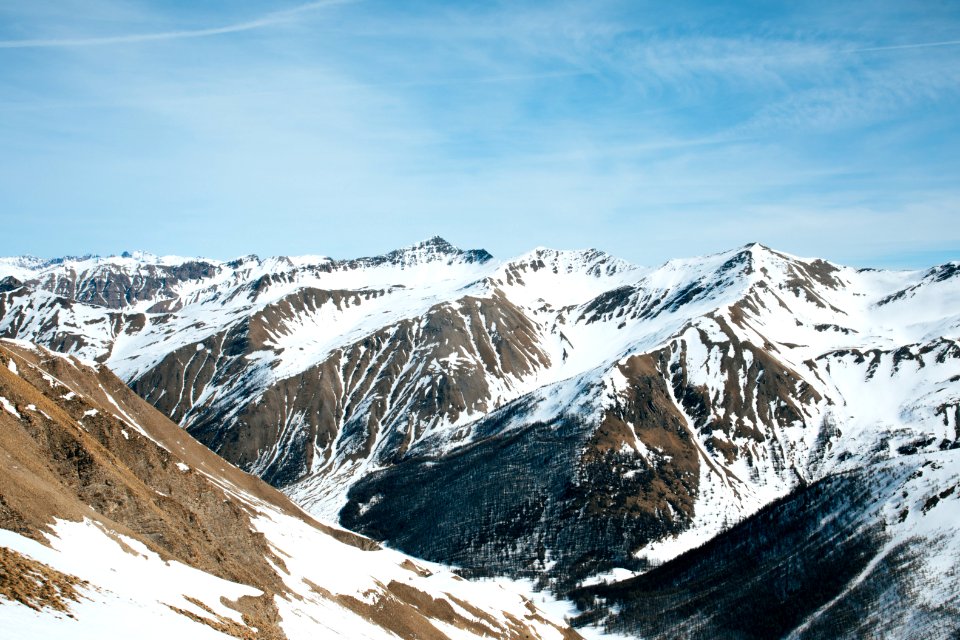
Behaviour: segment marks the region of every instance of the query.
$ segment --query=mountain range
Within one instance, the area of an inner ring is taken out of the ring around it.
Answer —
[[[382,256],[347,260],[313,256],[222,261],[129,254],[109,258],[0,259],[0,337],[30,342],[112,370],[139,396],[226,460],[279,488],[310,513],[428,561],[458,566],[461,575],[525,578],[581,605],[578,622],[645,637],[830,637],[867,635],[949,637],[960,629],[957,526],[960,519],[960,262],[912,272],[859,269],[785,254],[758,244],[645,269],[598,251],[535,250],[514,260],[499,261],[483,250],[465,251],[434,238]]]

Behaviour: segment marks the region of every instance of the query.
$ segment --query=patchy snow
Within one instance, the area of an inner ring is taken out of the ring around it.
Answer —
[[[315,637],[319,627],[323,628],[328,637],[361,638],[386,637],[384,631],[360,619],[337,615],[317,616],[322,611],[336,612],[339,607],[310,589],[307,581],[318,584],[333,594],[353,597],[372,603],[371,594],[375,594],[392,581],[400,582],[438,598],[450,599],[448,593],[502,620],[505,612],[532,625],[543,640],[560,640],[561,634],[555,628],[530,620],[522,589],[514,588],[505,583],[465,581],[454,575],[447,567],[420,560],[412,560],[413,564],[426,570],[423,575],[402,566],[411,561],[406,555],[387,549],[366,551],[340,543],[326,536],[318,536],[313,528],[302,521],[264,509],[254,523],[256,530],[262,532],[273,546],[284,551],[284,562],[289,572],[282,575],[287,586],[301,595],[303,600],[277,600],[283,620],[283,628],[290,638]],[[476,637],[454,627],[444,627],[454,637]],[[461,615],[474,616],[462,610]]]
[[[3,629],[10,637],[39,638],[65,637],[76,638],[131,637],[165,640],[174,637],[223,639],[223,635],[169,609],[172,605],[207,619],[211,616],[186,598],[196,599],[218,615],[242,623],[238,612],[222,604],[221,597],[234,600],[242,596],[258,596],[262,591],[223,580],[173,561],[165,561],[138,541],[114,532],[108,533],[93,521],[74,522],[58,520],[53,527],[55,535],[48,536],[50,547],[6,530],[0,530],[0,544],[57,570],[87,580],[94,588],[80,588],[83,597],[79,603],[69,603],[73,619],[49,610],[36,612],[17,604],[3,604]]]
[[[633,571],[618,567],[606,572],[596,574],[585,580],[580,585],[581,587],[592,586],[604,583],[610,583],[617,582],[629,579],[641,574],[640,572]]]
[[[186,464],[182,462],[178,462],[177,461],[176,466],[181,472],[186,472],[190,470],[190,467]]]
[[[490,406],[495,410],[519,399],[528,405],[522,420],[549,420],[566,411],[596,417],[602,408],[595,399],[604,385],[613,393],[623,384],[617,365],[630,355],[647,353],[672,343],[683,346],[690,384],[706,388],[714,402],[722,405],[727,382],[724,359],[729,357],[727,329],[748,344],[764,346],[825,399],[799,407],[804,421],[786,425],[749,424],[769,436],[767,447],[739,436],[729,444],[751,451],[752,466],[741,456],[731,462],[707,451],[709,435],[693,434],[701,458],[695,525],[677,538],[658,541],[637,551],[653,562],[663,562],[704,541],[793,489],[800,477],[807,481],[863,461],[863,452],[888,437],[888,454],[921,437],[952,438],[951,414],[938,414],[936,408],[958,403],[957,359],[938,361],[934,352],[925,368],[908,362],[893,371],[892,354],[881,357],[881,367],[868,379],[869,360],[854,365],[857,356],[826,356],[837,350],[882,348],[892,352],[914,340],[958,333],[960,305],[953,302],[960,280],[939,281],[921,272],[863,272],[778,253],[755,245],[702,258],[671,261],[653,270],[623,265],[596,252],[594,262],[616,264],[607,271],[590,271],[588,253],[537,251],[501,266],[487,281],[492,291],[500,290],[539,324],[539,346],[549,354],[551,364],[507,385],[490,375]],[[313,470],[314,475],[286,488],[289,494],[318,514],[334,518],[345,501],[345,486],[377,468],[366,461],[330,462]],[[471,442],[471,425],[488,414],[463,415],[457,424],[444,424],[424,438],[417,453],[441,455]],[[440,374],[470,363],[456,353],[426,364],[426,373]],[[935,312],[910,315],[910,301],[937,287]],[[821,460],[821,431],[834,424],[842,435],[843,446],[829,444]],[[734,305],[747,299],[756,309],[735,319]],[[744,352],[744,371],[736,372],[737,384],[744,385],[743,373],[753,365],[753,354]],[[881,305],[882,300],[913,286],[913,296]],[[638,440],[631,445],[644,456],[653,454]],[[915,356],[926,346],[908,347]],[[807,276],[818,269],[827,275]],[[782,457],[793,462],[784,468]]]
[[[621,286],[633,284],[649,271],[603,252],[591,249],[585,250],[560,251],[541,247],[506,263],[491,276],[491,280],[496,287],[506,292],[509,299],[528,308],[538,308],[548,305],[554,309],[558,309],[583,304],[603,293]]]
[[[492,583],[500,586],[505,589],[523,594],[539,609],[547,613],[548,617],[556,621],[564,621],[569,620],[582,613],[572,602],[555,598],[549,591],[536,590],[532,580],[514,579],[498,577],[479,579],[479,583]],[[595,626],[586,626],[575,629],[585,640],[636,640],[634,636],[629,636],[608,632]],[[621,569],[616,569],[605,575],[610,577],[617,576],[625,576],[631,572]]]
[[[68,604],[72,617],[47,609],[38,612],[12,602],[1,606],[3,631],[13,637],[65,637],[74,638],[139,637],[162,640],[173,637],[224,638],[216,631],[170,609],[175,606],[207,620],[213,618],[204,607],[220,617],[242,624],[240,613],[226,605],[224,601],[263,594],[259,589],[223,580],[173,561],[165,561],[138,541],[110,531],[91,521],[75,522],[56,520],[48,547],[10,531],[0,530],[0,545],[89,583],[79,588],[82,599]],[[291,640],[306,640],[319,637],[352,639],[385,640],[397,637],[336,601],[336,596],[347,596],[373,604],[390,582],[399,582],[436,598],[446,599],[460,615],[476,620],[475,615],[453,603],[452,596],[503,622],[507,615],[528,622],[542,640],[563,640],[559,630],[533,619],[520,588],[492,582],[475,583],[462,580],[445,568],[386,549],[367,551],[340,542],[299,519],[282,513],[254,497],[240,492],[239,497],[261,513],[253,522],[285,564],[287,570],[276,569],[292,595],[273,599],[281,615],[281,627]],[[430,621],[454,638],[475,638],[473,634],[438,621]],[[317,592],[315,584],[327,593]]]
[[[535,327],[531,339],[550,361],[518,376],[483,375],[490,392],[483,409],[470,407],[455,420],[442,420],[412,443],[421,454],[442,455],[471,442],[476,421],[515,402],[527,403],[522,419],[548,421],[567,411],[596,419],[604,409],[602,395],[617,392],[625,384],[616,366],[626,358],[671,346],[682,347],[690,384],[705,389],[714,409],[722,406],[727,383],[745,385],[744,371],[724,372],[724,361],[732,354],[725,331],[773,356],[821,398],[797,408],[802,419],[792,424],[744,424],[763,432],[763,444],[734,435],[723,442],[750,452],[753,466],[740,457],[730,462],[707,448],[708,435],[691,434],[701,454],[695,525],[678,537],[649,544],[637,553],[659,563],[700,543],[805,481],[861,464],[893,460],[930,439],[925,452],[957,436],[960,361],[952,355],[960,335],[960,277],[950,275],[956,264],[923,271],[860,271],[750,245],[709,256],[671,261],[653,269],[637,267],[598,251],[557,251],[540,248],[513,260],[472,262],[429,241],[381,258],[339,261],[321,256],[261,258],[250,256],[226,263],[214,261],[211,276],[179,283],[162,298],[179,310],[172,314],[147,312],[159,299],[143,299],[119,314],[143,314],[143,324],[116,333],[109,309],[78,302],[65,308],[52,293],[40,291],[12,300],[0,330],[52,345],[58,331],[82,331],[86,339],[73,355],[103,359],[129,383],[183,347],[184,369],[205,366],[224,346],[219,336],[270,307],[277,317],[265,324],[266,348],[249,356],[242,382],[211,383],[196,395],[189,389],[180,398],[189,408],[230,397],[238,407],[261,395],[273,384],[314,367],[337,350],[402,321],[419,322],[434,305],[448,304],[469,321],[468,298],[503,297],[522,311]],[[316,448],[311,475],[286,490],[316,513],[335,518],[353,481],[378,468],[372,460],[337,457],[336,441],[330,451]],[[131,275],[153,266],[182,264],[187,260],[136,254],[128,257],[86,258],[53,263],[29,258],[0,260],[0,272],[26,281],[74,270],[78,275],[110,267]],[[418,384],[431,377],[479,368],[474,354],[459,350],[408,366]],[[292,412],[279,427],[281,445],[263,453],[255,468],[262,469],[288,452],[283,448],[304,434],[306,416]],[[638,439],[629,445],[645,456],[657,455]],[[389,433],[379,432],[373,450],[387,442]],[[492,345],[498,338],[491,327],[481,327]],[[757,365],[751,353],[744,353],[745,368]],[[366,398],[358,411],[371,411],[372,399]],[[381,371],[372,365],[365,374],[375,376]],[[125,413],[125,422],[143,432]],[[345,406],[358,398],[338,398]]]
[[[7,365],[10,372],[11,372],[15,375],[19,375],[18,368],[16,362],[11,358],[9,360]]]
[[[883,523],[887,539],[883,548],[845,588],[841,593],[822,606],[792,633],[788,638],[800,638],[811,623],[865,580],[877,565],[891,553],[904,546],[918,552],[914,559],[919,565],[911,567],[911,574],[916,577],[909,592],[910,608],[918,611],[942,607],[946,602],[955,612],[957,599],[958,568],[960,564],[960,536],[956,535],[960,508],[960,449],[929,454],[923,457],[910,456],[874,465],[871,472],[874,479],[874,501],[865,507],[865,515]],[[926,637],[931,631],[925,628],[910,629],[910,620],[906,620],[907,627],[896,635],[904,637]]]
[[[118,411],[123,422],[163,448],[167,448],[150,435],[150,433],[144,428],[131,416],[125,411],[121,407],[109,392],[101,385],[98,385],[108,402]],[[125,436],[129,439],[125,432]]]
[[[13,415],[19,419],[21,416],[17,411],[13,403],[6,398],[7,397],[0,396],[0,405],[9,413]]]

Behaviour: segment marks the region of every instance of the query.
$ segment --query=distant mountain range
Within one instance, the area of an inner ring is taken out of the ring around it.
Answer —
[[[531,578],[585,607],[581,620],[648,637],[729,637],[899,635],[959,629],[960,501],[960,262],[909,272],[853,269],[818,259],[803,259],[754,244],[718,254],[643,269],[598,251],[537,250],[502,263],[483,250],[464,251],[436,238],[383,256],[343,261],[320,257],[243,258],[229,262],[144,255],[45,261],[27,258],[0,259],[0,334],[108,365],[137,393],[221,456],[281,489],[307,510],[422,558],[460,566],[465,574]],[[755,567],[742,565],[744,549],[765,559]],[[778,621],[767,627],[744,622],[761,617]],[[705,580],[707,566],[730,569]]]

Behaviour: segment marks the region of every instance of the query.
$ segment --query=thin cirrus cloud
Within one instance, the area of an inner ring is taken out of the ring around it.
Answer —
[[[909,43],[905,44],[881,46],[869,47],[863,47],[847,50],[847,52],[853,53],[868,52],[891,51],[905,49],[930,48],[960,46],[960,40],[951,40],[949,41]]]
[[[727,20],[704,1],[697,12],[634,1],[487,3],[314,1],[248,18],[227,1],[221,14],[174,2],[96,0],[105,18],[70,21],[71,0],[56,0],[62,12],[12,20],[22,34],[57,34],[0,40],[0,133],[8,143],[0,152],[0,217],[23,230],[0,237],[0,254],[31,252],[46,255],[142,248],[158,253],[201,253],[222,257],[253,253],[367,254],[437,233],[506,257],[535,245],[598,246],[643,264],[758,240],[786,251],[868,263],[872,251],[884,261],[907,227],[912,255],[930,255],[925,246],[960,246],[960,232],[942,224],[944,213],[960,201],[957,127],[960,19],[933,15],[913,25],[899,13],[842,2],[841,18],[801,5],[760,17],[754,5]],[[30,220],[60,218],[71,232],[52,238],[30,227]],[[159,221],[150,229],[129,229],[129,216]],[[847,237],[862,226],[855,249]],[[84,219],[103,221],[88,231]],[[131,46],[157,40],[163,47]]]
[[[274,26],[290,21],[300,14],[331,6],[351,3],[359,0],[320,0],[278,11],[270,12],[256,19],[228,24],[216,27],[149,33],[140,33],[99,37],[18,39],[10,40],[0,40],[0,49],[66,48],[79,47],[92,47],[208,37],[244,32]]]

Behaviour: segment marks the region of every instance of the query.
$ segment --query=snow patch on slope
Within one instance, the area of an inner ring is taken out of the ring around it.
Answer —
[[[257,589],[223,580],[174,561],[165,561],[136,540],[104,529],[91,521],[75,522],[57,520],[52,527],[54,534],[48,536],[49,547],[9,531],[0,529],[0,544],[64,573],[79,577],[95,586],[81,589],[83,597],[78,603],[71,603],[72,619],[49,611],[36,612],[23,606],[4,605],[3,629],[13,637],[67,637],[76,638],[133,637],[167,640],[172,637],[209,638],[221,639],[223,635],[174,611],[170,607],[179,608],[210,620],[210,614],[189,600],[197,600],[218,615],[242,624],[240,614],[222,603],[221,598],[235,600],[242,596],[258,596],[263,593]]]

